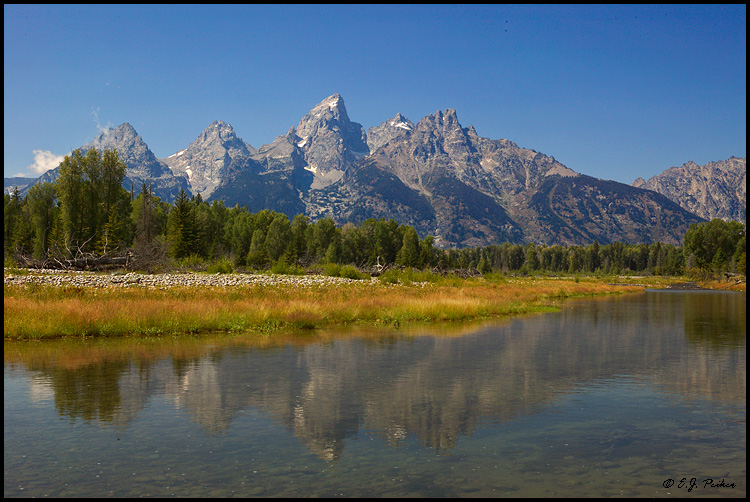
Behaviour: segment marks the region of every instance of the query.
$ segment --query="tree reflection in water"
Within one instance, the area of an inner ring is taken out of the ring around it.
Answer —
[[[5,360],[36,373],[35,384],[52,388],[56,409],[62,418],[125,426],[136,418],[154,395],[163,395],[210,434],[222,434],[230,428],[237,414],[250,407],[262,409],[304,442],[310,450],[326,460],[335,461],[342,456],[346,439],[366,430],[379,435],[396,448],[411,436],[438,453],[451,452],[459,438],[472,435],[479,420],[502,422],[533,414],[558,398],[572,393],[579,386],[624,374],[645,376],[677,397],[691,400],[698,396],[734,403],[745,402],[746,383],[744,295],[690,292],[646,294],[572,302],[560,313],[517,318],[459,333],[350,333],[323,333],[269,337],[249,336],[187,337],[183,340],[65,340],[35,344],[6,344]]]

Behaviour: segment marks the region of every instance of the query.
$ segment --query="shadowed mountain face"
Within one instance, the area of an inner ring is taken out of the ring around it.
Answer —
[[[292,216],[302,213],[314,220],[329,216],[339,225],[349,222],[358,224],[370,218],[387,218],[413,226],[421,236],[434,235],[436,245],[444,247],[480,246],[505,242],[586,245],[595,240],[602,244],[614,241],[679,243],[690,223],[703,221],[693,208],[673,203],[674,196],[581,175],[548,156],[503,139],[493,140],[479,136],[473,126],[463,128],[452,108],[426,116],[416,124],[399,113],[368,131],[348,117],[343,98],[336,93],[317,104],[287,133],[256,149],[238,138],[230,125],[217,120],[187,147],[164,159],[158,160],[131,126],[126,123],[105,132],[83,148],[116,148],[128,167],[124,186],[138,190],[143,182],[153,183],[155,193],[171,204],[181,188],[208,201],[223,200],[226,206],[245,205],[253,212],[268,208]],[[52,181],[56,176],[56,169],[44,175],[40,181]]]
[[[639,177],[631,186],[652,190],[664,195],[677,203],[683,208],[709,220],[719,218],[728,221],[738,221],[746,224],[746,158],[731,157],[727,160],[712,162],[700,166],[691,161],[684,164],[680,167],[672,167],[646,181]]]

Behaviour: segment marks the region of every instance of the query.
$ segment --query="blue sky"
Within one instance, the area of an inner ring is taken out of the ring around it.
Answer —
[[[700,164],[746,154],[746,5],[670,6],[354,5],[146,6],[4,5],[4,176],[36,176],[62,156],[92,140],[102,128],[131,122],[157,157],[164,158],[186,147],[215,119],[230,123],[241,138],[256,148],[283,134],[321,100],[337,92],[343,96],[350,118],[369,129],[400,112],[415,123],[428,114],[453,107],[463,127],[474,125],[480,136],[511,141],[551,156],[579,173],[629,183],[639,176],[647,178],[691,160]]]

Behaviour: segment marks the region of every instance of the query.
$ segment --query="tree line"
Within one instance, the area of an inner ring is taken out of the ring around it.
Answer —
[[[617,242],[601,245],[597,242],[584,246],[571,245],[503,244],[461,249],[439,249],[431,235],[421,239],[414,228],[389,219],[369,219],[358,225],[348,223],[338,227],[330,216],[312,223],[309,217],[299,214],[290,219],[287,215],[270,210],[251,213],[246,206],[225,207],[222,201],[204,202],[200,195],[192,196],[181,190],[173,204],[163,202],[144,183],[137,194],[122,187],[126,167],[113,150],[100,152],[93,148],[83,154],[77,149],[62,162],[56,182],[34,185],[23,199],[17,193],[4,195],[4,257],[22,263],[51,266],[70,264],[83,257],[95,259],[128,253],[133,267],[153,270],[187,262],[228,262],[232,268],[283,270],[286,266],[307,267],[329,264],[352,265],[361,269],[378,270],[394,266],[444,271],[461,270],[482,273],[648,273],[658,275],[681,275],[693,269],[709,272],[729,272],[745,274],[746,250],[745,224],[719,220],[691,225],[684,238],[683,246],[660,243],[632,244]]]

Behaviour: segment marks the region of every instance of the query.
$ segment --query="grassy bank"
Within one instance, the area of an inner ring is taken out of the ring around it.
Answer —
[[[641,290],[635,286],[611,286],[600,281],[496,277],[467,279],[452,278],[430,282],[414,282],[405,276],[403,280],[359,281],[342,285],[323,284],[303,287],[288,285],[243,287],[176,287],[163,289],[71,287],[33,285],[4,287],[4,339],[42,339],[66,336],[168,335],[209,332],[273,331],[286,328],[316,328],[351,325],[363,325],[400,327],[413,323],[475,320],[555,309],[556,299],[618,293]]]

